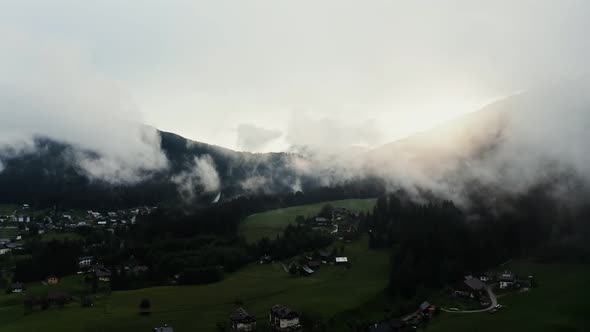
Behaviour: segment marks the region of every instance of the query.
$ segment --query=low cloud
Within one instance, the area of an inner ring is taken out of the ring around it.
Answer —
[[[211,192],[218,191],[220,187],[221,181],[214,162],[210,155],[204,155],[199,157],[195,157],[191,165],[188,166],[188,169],[172,177],[171,181],[177,185],[179,193],[184,201],[192,201],[200,192]]]
[[[241,189],[245,191],[250,193],[267,192],[270,190],[270,180],[268,177],[258,176],[254,176],[248,178],[240,183]]]
[[[347,120],[337,117],[330,116],[322,117],[314,116],[306,112],[298,112],[293,114],[289,124],[286,136],[286,140],[293,150],[308,149],[323,152],[332,152],[351,149],[353,147],[363,147],[374,146],[382,141],[383,137],[374,119],[370,119],[362,121],[352,118]]]
[[[86,55],[79,52],[75,46],[46,41],[40,42],[13,31],[2,29],[0,35],[4,47],[0,67],[0,135],[0,157],[9,158],[34,150],[36,138],[46,138],[71,145],[74,151],[69,157],[85,176],[91,179],[116,184],[126,184],[138,182],[153,172],[164,169],[169,165],[167,159],[160,149],[160,138],[156,129],[143,125],[141,114],[131,99],[114,81],[100,75]]]
[[[590,156],[587,152],[590,138],[590,84],[581,79],[532,90],[497,101],[481,110],[455,119],[444,125],[371,150],[349,150],[325,149],[301,148],[292,157],[289,165],[298,176],[316,178],[320,185],[328,186],[340,184],[357,179],[372,177],[382,179],[391,190],[402,189],[419,200],[425,191],[468,205],[473,193],[482,189],[494,194],[517,194],[526,192],[538,184],[557,181],[564,184],[556,189],[555,196],[567,197],[575,193],[568,179],[582,179],[590,184]],[[330,126],[326,123],[326,139],[331,135]]]
[[[240,124],[237,129],[237,133],[238,137],[237,142],[238,149],[251,152],[259,152],[264,150],[268,145],[282,136],[281,131],[268,129],[254,125],[248,124]]]

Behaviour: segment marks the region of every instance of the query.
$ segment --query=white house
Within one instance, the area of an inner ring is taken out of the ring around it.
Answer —
[[[347,264],[348,262],[348,258],[346,257],[335,257],[335,263],[338,264]]]
[[[516,279],[515,274],[509,271],[503,271],[505,272],[501,274],[499,278],[499,283],[500,289],[505,289],[513,286],[515,282]]]
[[[244,309],[240,307],[230,316],[231,326],[233,331],[243,331],[245,332],[256,331],[256,319],[252,316],[247,313]]]
[[[281,305],[276,305],[271,308],[269,317],[269,321],[271,326],[276,330],[283,331],[296,331],[301,329],[300,320],[298,313],[285,306]]]

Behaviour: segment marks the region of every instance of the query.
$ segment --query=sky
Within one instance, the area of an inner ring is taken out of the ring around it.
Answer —
[[[91,149],[108,152],[108,158],[94,169],[116,169],[131,162],[133,168],[163,167],[165,162],[154,145],[154,133],[134,126],[128,133],[128,122],[140,122],[196,140],[239,150],[259,152],[288,150],[303,146],[322,148],[375,147],[432,127],[504,97],[542,85],[589,74],[590,44],[587,34],[590,29],[590,2],[573,0],[553,1],[536,0],[510,1],[287,1],[265,0],[238,1],[126,0],[79,1],[75,0],[0,0],[0,42],[4,43],[0,54],[2,119],[0,142],[22,143],[23,150],[32,134],[44,134]],[[135,142],[133,148],[122,149],[118,143],[123,140]],[[131,154],[146,162],[138,165],[123,156]]]

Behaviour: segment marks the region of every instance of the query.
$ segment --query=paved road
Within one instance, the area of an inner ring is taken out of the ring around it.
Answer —
[[[493,292],[490,286],[486,286],[486,290],[490,299],[491,299],[491,303],[489,307],[483,309],[475,310],[454,311],[446,309],[441,307],[441,310],[445,312],[454,313],[460,313],[464,314],[469,313],[479,313],[488,311],[494,308],[498,303],[496,295]]]

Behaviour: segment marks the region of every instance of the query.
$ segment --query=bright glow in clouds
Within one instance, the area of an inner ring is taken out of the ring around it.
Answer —
[[[0,17],[0,29],[5,24],[34,37],[34,44],[49,40],[62,40],[87,54],[97,75],[118,81],[134,97],[149,124],[193,139],[234,148],[249,149],[244,143],[249,141],[257,151],[282,150],[309,142],[308,138],[289,131],[301,119],[299,113],[312,114],[313,123],[344,124],[338,131],[351,130],[354,124],[374,123],[371,133],[355,139],[373,147],[434,126],[456,115],[475,110],[490,100],[574,76],[589,74],[590,43],[587,37],[590,3],[582,0],[554,1],[549,0],[497,1],[448,0],[444,1],[349,1],[345,0],[301,1],[182,1],[122,1],[22,0],[4,4]],[[282,132],[280,137],[261,143],[260,133]],[[54,70],[70,73],[77,64],[64,62]],[[250,131],[254,137],[246,137],[242,125],[255,126],[260,130]],[[324,129],[315,125],[310,137],[321,137]],[[21,49],[18,54],[26,58],[26,49]]]
[[[133,97],[150,125],[208,143],[258,151],[283,150],[308,143],[330,149],[338,140],[325,140],[326,123],[336,133],[354,132],[354,138],[342,143],[372,147],[430,128],[454,116],[475,110],[494,99],[574,76],[589,74],[590,43],[588,38],[590,3],[582,0],[555,1],[551,0],[495,1],[452,0],[410,1],[377,0],[373,1],[326,0],[275,1],[269,0],[235,1],[134,0],[125,1],[22,0],[4,4],[0,17],[0,30],[4,24],[29,35],[37,45],[47,40],[61,40],[87,56],[96,75],[119,82]],[[310,120],[307,135],[300,135],[298,123]],[[69,72],[70,64],[64,63],[55,69]]]

